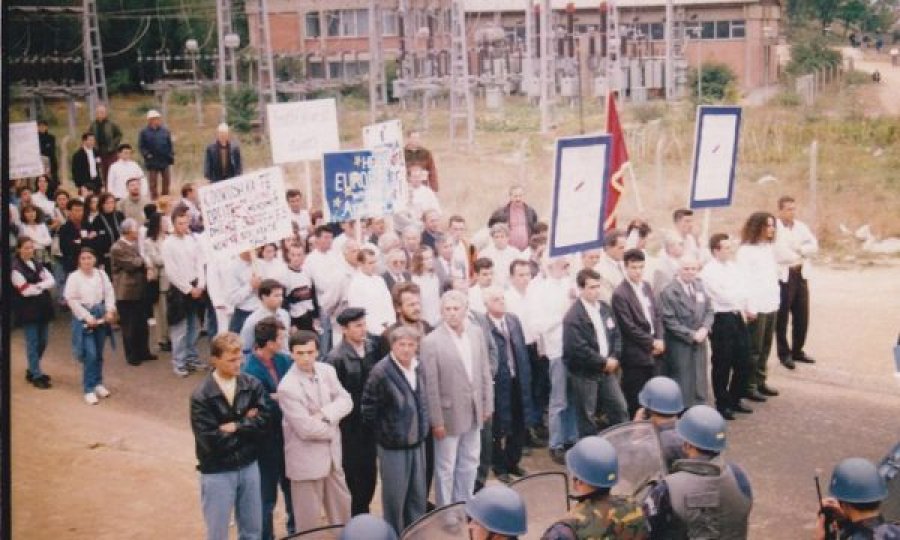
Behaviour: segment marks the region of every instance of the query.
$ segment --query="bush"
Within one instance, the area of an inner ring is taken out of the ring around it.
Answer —
[[[726,64],[703,64],[702,69],[702,103],[712,103],[727,100],[733,101],[736,95],[736,77],[733,71]],[[694,101],[699,103],[698,88],[698,70],[692,69],[688,76],[688,84]]]
[[[872,82],[872,76],[869,74],[858,70],[854,70],[846,73],[844,80],[847,85],[856,85],[867,84]]]
[[[254,122],[258,119],[258,95],[255,89],[247,86],[243,86],[236,90],[226,90],[226,109],[229,126],[233,129],[241,133],[246,133],[250,131]]]
[[[775,103],[780,106],[789,108],[798,107],[801,103],[801,98],[794,90],[784,90],[778,94],[775,99]]]
[[[825,38],[821,36],[817,36],[799,40],[791,46],[791,60],[786,70],[790,75],[797,76],[812,73],[826,67],[831,68],[840,65],[842,60],[839,52],[830,48]]]

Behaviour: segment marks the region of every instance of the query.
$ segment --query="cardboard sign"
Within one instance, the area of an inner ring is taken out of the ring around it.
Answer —
[[[206,243],[210,253],[216,256],[232,255],[292,236],[292,231],[289,210],[286,199],[281,167],[273,167],[245,174],[241,176],[200,187],[198,192],[205,229]]]
[[[603,247],[603,219],[607,203],[606,198],[610,176],[610,155],[612,138],[608,135],[562,138],[557,140],[550,239],[548,248],[550,256],[558,256]]]
[[[357,150],[327,153],[323,157],[322,191],[324,195],[325,220],[331,222],[337,222],[381,216],[393,213],[400,190],[398,179],[390,173],[391,159],[391,152],[385,148],[380,150]]]
[[[741,117],[741,107],[700,106],[698,110],[695,139],[695,146],[692,171],[691,192],[689,206],[693,209],[731,206],[732,201]]]
[[[10,123],[8,132],[9,150],[9,178],[13,180],[23,178],[35,177],[44,174],[44,165],[41,157],[37,125],[34,121],[26,122]]]
[[[388,161],[388,182],[399,187],[399,193],[395,200],[394,211],[403,209],[407,200],[408,187],[406,182],[407,176],[402,125],[400,120],[392,120],[363,127],[363,144],[366,149],[373,150],[383,150],[389,152]]]
[[[339,150],[340,145],[337,118],[336,101],[332,98],[315,100],[272,104],[267,105],[267,115],[273,163],[280,164],[321,159],[323,153]]]

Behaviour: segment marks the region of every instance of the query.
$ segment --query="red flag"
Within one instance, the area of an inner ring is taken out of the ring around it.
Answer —
[[[614,228],[616,224],[616,216],[615,212],[620,198],[624,190],[624,175],[630,164],[624,137],[615,103],[615,92],[609,92],[607,98],[607,108],[606,131],[612,138],[610,169],[610,180],[608,190],[606,194],[606,209],[604,217],[604,231]]]

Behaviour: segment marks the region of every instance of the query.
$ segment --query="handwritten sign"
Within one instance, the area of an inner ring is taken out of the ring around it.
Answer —
[[[321,159],[322,153],[339,150],[340,146],[338,130],[336,102],[333,98],[314,100],[272,104],[267,105],[267,114],[273,163],[280,164]]]
[[[44,166],[41,157],[37,125],[35,121],[28,122],[10,123],[8,131],[9,151],[9,178],[14,179],[34,177],[44,174]]]
[[[290,236],[292,232],[281,167],[272,167],[198,188],[201,210],[205,226],[207,247],[214,256],[234,255]]]
[[[384,148],[380,150],[358,150],[327,153],[323,154],[323,191],[325,202],[325,219],[330,222],[337,222],[381,216],[393,212],[400,188],[397,181],[389,175],[390,161],[390,152]]]
[[[407,172],[406,167],[402,125],[400,120],[392,120],[363,127],[363,143],[365,148],[371,150],[383,150],[388,152],[387,182],[398,187],[398,192],[395,198],[393,211],[403,209],[407,200]]]
[[[738,150],[738,141],[741,119],[741,109],[737,107],[701,106],[698,110],[696,129],[696,135],[690,203],[690,208],[726,207],[731,206]]]

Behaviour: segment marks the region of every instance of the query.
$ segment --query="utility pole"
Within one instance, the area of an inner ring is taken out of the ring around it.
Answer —
[[[675,99],[675,87],[673,48],[673,39],[674,13],[673,0],[666,0],[665,13],[665,27],[664,31],[665,45],[665,92],[666,100],[670,101]]]
[[[534,82],[535,41],[535,13],[533,0],[525,0],[525,62],[523,68],[523,85],[526,95],[531,95]]]
[[[258,18],[256,31],[258,56],[257,60],[258,74],[257,89],[259,102],[259,118],[264,129],[266,121],[266,104],[276,102],[275,75],[270,36],[271,36],[268,17],[267,0],[256,0]]]
[[[540,16],[539,42],[540,56],[540,103],[541,133],[545,134],[549,132],[551,120],[550,113],[551,86],[553,82],[553,76],[551,69],[550,59],[552,52],[551,4],[550,0],[541,0],[539,17]]]
[[[377,116],[377,111],[379,100],[379,87],[383,77],[383,57],[381,33],[381,11],[376,0],[369,0],[368,4],[369,20],[369,93],[370,119],[371,123],[375,123]],[[382,94],[382,98],[386,98],[386,92],[384,88],[381,88]]]
[[[91,117],[93,118],[95,109],[98,102],[107,102],[108,98],[100,35],[96,0],[83,0],[83,16],[82,23],[85,83],[89,92],[88,101]]]
[[[231,0],[217,0],[216,10],[217,20],[218,54],[218,76],[219,96],[222,109],[222,121],[226,119],[227,115],[226,90],[229,85],[233,91],[237,88],[237,78],[235,51],[241,42],[239,36],[233,32],[233,25]]]
[[[620,60],[621,46],[621,40],[619,35],[617,6],[615,0],[608,0],[607,5],[607,61],[606,65],[607,71],[607,93],[619,92],[619,80],[621,76]]]
[[[465,16],[463,0],[452,0],[451,5],[451,72],[450,95],[450,136],[451,142],[456,141],[457,121],[466,120],[467,142],[473,144],[475,131],[474,102],[469,77],[467,39],[465,27]]]

